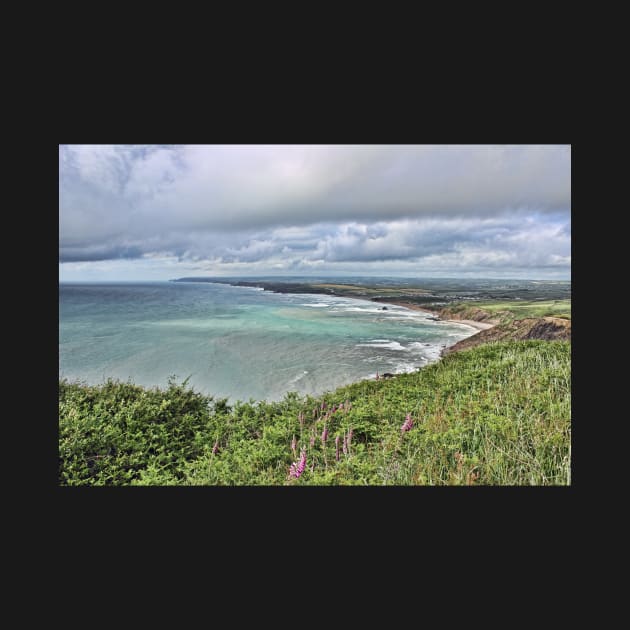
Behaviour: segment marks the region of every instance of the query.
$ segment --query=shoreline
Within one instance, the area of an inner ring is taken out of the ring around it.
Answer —
[[[373,303],[379,305],[390,305],[399,306],[411,310],[420,311],[432,316],[427,321],[442,322],[465,325],[474,330],[464,340],[475,336],[478,332],[494,326],[494,324],[465,320],[446,319],[439,317],[439,310],[434,310],[404,301],[404,296],[401,300],[395,296],[391,298],[380,296],[373,298],[366,295],[349,295],[331,290],[326,292],[306,290],[294,293],[290,291],[285,292],[263,286],[256,286],[225,282],[215,282],[203,281],[209,283],[237,288],[245,288],[279,294],[308,295],[328,296]],[[424,344],[439,347],[439,355],[434,358],[427,358],[427,365],[439,362],[443,357],[444,350],[459,342],[455,342],[449,345],[437,344]],[[82,377],[71,377],[63,376],[59,371],[59,380],[65,380],[71,384],[80,384],[84,382]],[[336,388],[361,382],[372,380],[373,376],[369,375],[347,383],[343,383],[335,386]],[[96,386],[102,385],[106,379],[112,378],[116,380],[115,376],[110,376],[87,384]],[[281,400],[282,398],[269,398],[269,393],[259,400],[272,401]],[[410,373],[407,369],[403,371],[395,371],[389,377]],[[427,366],[423,365],[414,367],[411,372],[416,372]],[[325,395],[326,391],[307,394],[315,396]],[[230,394],[227,398],[235,400],[242,400],[236,396]],[[145,387],[162,387],[158,385],[145,385]]]
[[[480,331],[492,328],[497,324],[466,319],[444,319],[438,316],[437,312],[414,304],[401,301],[392,301],[388,303],[410,309],[429,313],[437,317],[439,321],[464,324],[472,327]],[[379,298],[379,302],[383,302],[385,301]]]
[[[494,327],[497,324],[492,324],[484,322],[478,322],[474,320],[469,320],[465,319],[459,320],[454,320],[441,320],[446,321],[453,323],[462,323],[472,327],[480,331],[489,329]]]
[[[432,310],[428,308],[420,306],[414,303],[406,302],[402,299],[395,297],[390,298],[380,296],[375,298],[367,296],[354,295],[352,296],[336,292],[331,288],[327,292],[317,291],[310,292],[306,290],[298,292],[307,295],[329,295],[335,297],[368,301],[378,304],[389,304],[403,307],[412,310],[424,312],[432,315],[436,318],[435,321],[441,321],[450,323],[461,324],[468,326],[476,330],[477,332],[489,329],[497,324],[465,319],[444,319],[439,316],[439,310]],[[262,288],[263,290],[281,294],[285,292],[272,288],[255,286],[251,288]],[[239,284],[233,284],[226,282],[228,286],[242,287],[245,285]]]
[[[341,293],[329,288],[326,292],[321,290],[308,291],[308,285],[301,285],[300,290],[295,292],[295,294],[313,295],[326,295],[343,298],[360,300],[373,302],[377,304],[390,304],[413,310],[424,312],[433,315],[436,321],[466,325],[477,331],[472,336],[478,332],[492,328],[496,325],[495,323],[479,322],[474,320],[464,319],[444,319],[439,316],[439,310],[434,310],[420,306],[414,303],[404,301],[404,297],[399,298],[395,296],[391,298],[379,296],[377,297],[371,297],[367,295],[349,295]],[[274,293],[282,294],[287,293],[293,293],[293,291],[284,291],[280,290],[275,286],[272,288],[257,283],[248,284],[224,282],[218,282],[218,284],[225,284],[229,286],[238,287],[255,288]]]

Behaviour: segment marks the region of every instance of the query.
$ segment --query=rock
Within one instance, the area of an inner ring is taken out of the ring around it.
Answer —
[[[388,309],[385,305],[384,307],[383,305],[382,310],[388,310]]]
[[[395,375],[391,373],[385,373],[381,375],[381,378],[391,378]]]

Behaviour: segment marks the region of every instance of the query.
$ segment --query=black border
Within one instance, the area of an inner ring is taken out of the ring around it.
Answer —
[[[261,542],[266,534],[288,536],[308,530],[320,540],[354,540],[368,533],[400,550],[407,545],[431,545],[431,536],[451,535],[461,546],[493,544],[498,537],[518,543],[525,531],[533,535],[542,525],[559,537],[567,522],[577,477],[573,476],[571,488],[484,487],[476,488],[300,488],[299,492],[285,488],[59,488],[57,476],[57,430],[58,324],[51,312],[59,278],[48,277],[48,265],[55,269],[59,253],[51,235],[55,229],[54,212],[49,208],[54,189],[47,195],[42,187],[36,187],[51,227],[42,231],[46,285],[39,300],[42,321],[50,322],[50,351],[43,360],[47,395],[43,412],[47,458],[38,485],[44,480],[59,526],[87,542],[117,535],[131,527],[141,537],[172,528],[173,535],[183,534],[185,539],[220,540],[222,534],[242,534]],[[291,94],[292,81],[279,98],[271,99],[258,81],[237,92],[224,87],[203,93],[181,93],[152,109],[158,95],[119,94],[108,101],[88,94],[90,106],[66,112],[58,134],[60,143],[326,143],[516,144],[525,143],[569,144],[570,121],[564,100],[534,92],[501,92],[483,101],[467,82],[461,84],[463,93],[423,88],[422,70],[407,77],[406,90],[396,81],[357,91],[347,84],[338,92],[335,85],[316,80],[311,91],[304,89],[304,79]],[[409,86],[412,82],[419,84],[417,92]],[[51,157],[59,155],[53,143]]]

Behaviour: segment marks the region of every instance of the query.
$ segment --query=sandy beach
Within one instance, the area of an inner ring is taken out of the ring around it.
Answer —
[[[495,326],[495,324],[488,323],[465,319],[459,320],[441,320],[446,321],[454,323],[460,323],[468,325],[473,327],[479,330],[485,330],[491,328]]]
[[[466,324],[478,330],[485,330],[496,326],[492,323],[482,322],[466,319],[446,319],[438,318],[442,321],[453,323]],[[402,301],[392,301],[388,303],[400,306],[414,310],[422,311],[430,314],[436,317],[438,317],[434,311],[419,306],[415,304]]]

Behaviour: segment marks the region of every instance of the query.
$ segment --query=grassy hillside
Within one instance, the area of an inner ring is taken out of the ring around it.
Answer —
[[[554,340],[571,341],[571,319],[548,317],[536,318],[508,319],[489,329],[483,330],[471,336],[466,338],[443,350],[442,355],[469,349],[486,343],[502,341],[512,341],[536,339],[549,341]]]
[[[164,391],[111,381],[101,386],[91,387],[59,381],[59,482],[63,485],[95,484],[182,485],[436,484],[470,484],[549,485],[570,483],[570,343],[558,341],[523,341],[488,344],[451,355],[419,371],[386,380],[360,382],[316,398],[288,394],[281,402],[239,402],[232,407],[173,382]],[[289,476],[291,463],[296,476]]]
[[[552,317],[571,319],[571,299],[562,300],[524,301],[519,300],[499,301],[480,301],[473,304],[467,303],[460,303],[448,306],[441,310],[440,315],[444,318],[455,316],[464,319],[474,319],[480,321],[487,319],[504,322],[529,318]],[[487,316],[482,315],[487,312]]]

